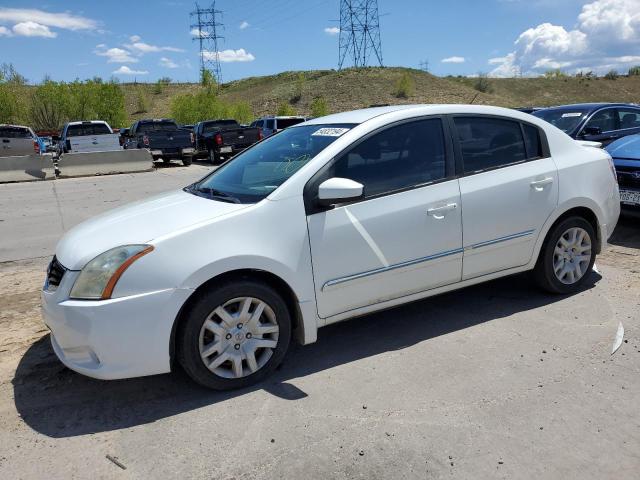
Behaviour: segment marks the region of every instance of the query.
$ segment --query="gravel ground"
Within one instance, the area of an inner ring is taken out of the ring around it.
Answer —
[[[630,216],[622,219],[608,249],[600,257],[584,291],[572,296],[549,296],[534,289],[525,274],[502,279],[322,329],[317,344],[294,348],[274,377],[253,388],[227,393],[209,392],[191,383],[182,372],[139,379],[105,382],[82,377],[61,366],[53,353],[39,313],[39,294],[48,257],[0,262],[0,478],[130,478],[169,477],[231,479],[258,478],[488,478],[637,479],[640,472],[640,220]],[[619,322],[625,327],[625,342],[613,356],[611,348]],[[146,176],[144,181],[152,191],[156,177]],[[0,203],[7,201],[6,188],[0,188]],[[111,189],[120,184],[110,178]]]

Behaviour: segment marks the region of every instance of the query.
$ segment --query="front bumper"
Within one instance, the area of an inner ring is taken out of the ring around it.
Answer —
[[[99,301],[73,300],[68,298],[68,293],[79,272],[67,271],[56,291],[51,291],[45,286],[41,294],[43,321],[51,331],[51,342],[56,355],[67,367],[79,373],[98,379],[119,379],[165,373],[170,371],[170,340],[173,323],[181,307],[193,291],[185,289],[168,289],[132,296]]]

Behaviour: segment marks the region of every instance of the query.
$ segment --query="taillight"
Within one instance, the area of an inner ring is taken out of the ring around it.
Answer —
[[[41,153],[40,152],[40,147],[37,141],[34,140],[33,143],[34,152],[37,154]]]
[[[264,137],[263,132],[261,128],[258,128],[258,139],[259,141],[263,139]]]
[[[144,135],[143,138],[143,143],[145,146],[149,146],[149,137],[146,135]]]
[[[223,139],[221,134],[219,133],[215,135],[214,140],[216,144],[216,145],[221,146],[223,143]]]
[[[190,132],[190,137],[192,145],[193,144],[195,143],[195,138],[193,132]]]

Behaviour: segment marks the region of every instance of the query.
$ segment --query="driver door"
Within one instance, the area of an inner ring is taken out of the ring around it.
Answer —
[[[368,136],[339,157],[310,183],[313,192],[322,181],[333,177],[348,178],[364,185],[364,197],[356,202],[336,205],[329,209],[310,210],[307,217],[318,311],[322,319],[352,310],[460,281],[462,268],[462,235],[459,186],[453,170],[451,146],[441,118],[425,118],[393,125]]]

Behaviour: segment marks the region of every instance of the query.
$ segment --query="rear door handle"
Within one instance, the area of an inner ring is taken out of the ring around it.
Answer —
[[[443,206],[430,208],[427,210],[427,214],[434,217],[436,219],[443,219],[449,211],[454,211],[457,207],[457,203],[451,203]]]
[[[544,179],[530,182],[531,187],[537,191],[542,191],[546,185],[552,184],[553,182],[553,178],[549,177]]]

